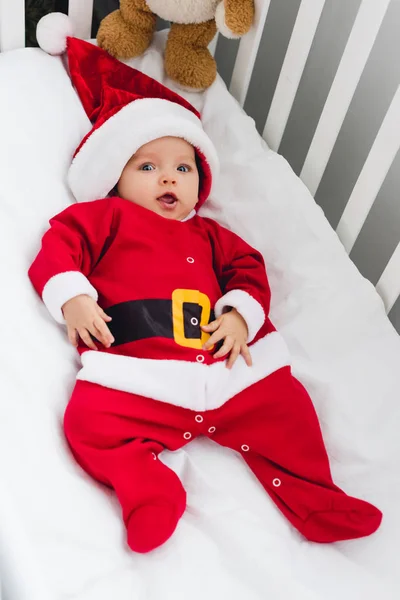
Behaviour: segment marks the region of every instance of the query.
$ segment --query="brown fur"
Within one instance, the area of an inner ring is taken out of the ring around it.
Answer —
[[[149,13],[154,16],[152,12],[148,6],[145,0],[120,0],[120,10],[123,18],[131,23],[136,21],[136,19],[144,15],[141,13]]]
[[[207,22],[198,24],[172,24],[166,47],[165,56],[165,69],[168,76],[182,86],[194,89],[200,91],[210,86],[215,79],[217,71],[215,60],[210,53],[207,47],[216,33],[216,28],[215,19]]]
[[[217,71],[215,60],[210,53],[207,46],[216,34],[216,24],[214,19],[207,22],[195,24],[182,24],[172,23],[165,51],[165,70],[169,77],[175,81],[182,87],[200,91],[207,88],[214,82]],[[120,9],[110,14],[102,20],[97,36],[98,45],[106,50],[112,55],[120,59],[128,59],[138,56],[144,52],[151,43],[156,24],[156,16],[148,7],[145,0],[120,0]],[[254,13],[254,0],[225,0],[225,22],[232,32],[238,35],[244,35],[249,29],[253,21]]]
[[[225,0],[225,21],[230,30],[237,35],[245,35],[249,30],[253,22],[255,9],[254,0]]]
[[[132,58],[135,56],[140,56],[150,45],[156,25],[156,16],[152,14],[148,14],[138,13],[138,18],[133,24],[123,18],[120,10],[116,10],[104,18],[100,24],[99,30],[97,34],[97,42],[99,46],[117,58],[124,59]]]

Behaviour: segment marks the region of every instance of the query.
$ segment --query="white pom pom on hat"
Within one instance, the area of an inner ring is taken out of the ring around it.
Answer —
[[[66,50],[67,38],[74,36],[74,27],[70,17],[62,13],[55,12],[46,15],[40,19],[37,25],[36,35],[39,46],[47,53],[51,55],[62,55]]]

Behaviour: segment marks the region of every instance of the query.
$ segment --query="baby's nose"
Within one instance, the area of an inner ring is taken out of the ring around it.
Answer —
[[[172,184],[176,184],[176,180],[175,176],[172,176],[164,175],[163,179],[162,177],[163,184],[167,184],[171,183]]]

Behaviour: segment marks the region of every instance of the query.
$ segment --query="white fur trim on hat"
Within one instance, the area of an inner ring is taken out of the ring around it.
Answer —
[[[66,49],[66,45],[67,37],[72,37],[74,34],[74,27],[71,19],[66,15],[62,13],[51,13],[41,18],[37,25],[36,35],[39,46],[46,52],[51,55],[60,55],[64,53]]]
[[[231,39],[239,39],[241,36],[234,33],[230,30],[226,24],[225,19],[225,8],[224,3],[222,0],[218,6],[217,6],[215,14],[215,19],[218,31],[225,37]]]
[[[110,118],[89,136],[75,157],[69,170],[68,177],[69,184],[76,199],[81,202],[90,201],[105,197],[117,183],[125,166],[135,152],[146,143],[165,136],[180,137],[201,151],[209,165],[213,180],[218,173],[219,165],[217,153],[212,142],[203,129],[200,119],[191,111],[172,101],[155,98],[133,100]]]
[[[217,318],[221,316],[229,306],[237,310],[246,322],[248,329],[248,344],[254,339],[265,320],[265,313],[261,304],[245,291],[236,289],[230,291],[219,299],[215,306],[215,314]]]

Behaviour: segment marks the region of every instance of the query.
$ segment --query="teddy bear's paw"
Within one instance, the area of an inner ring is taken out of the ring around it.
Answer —
[[[217,71],[216,63],[214,59],[207,48],[200,48],[179,44],[174,44],[168,43],[165,52],[165,68],[167,75],[183,89],[187,91],[203,91],[212,85],[216,77]]]
[[[254,0],[226,0],[217,5],[215,18],[219,32],[226,37],[232,39],[238,39],[247,33],[250,29],[254,20],[254,13],[255,9],[254,4]]]
[[[150,22],[149,27],[145,28],[137,27],[125,21],[122,16],[120,10],[113,12],[103,19],[98,30],[97,39],[98,45],[105,50],[111,55],[119,59],[126,59],[133,58],[142,54],[149,46],[152,40],[154,28]]]

